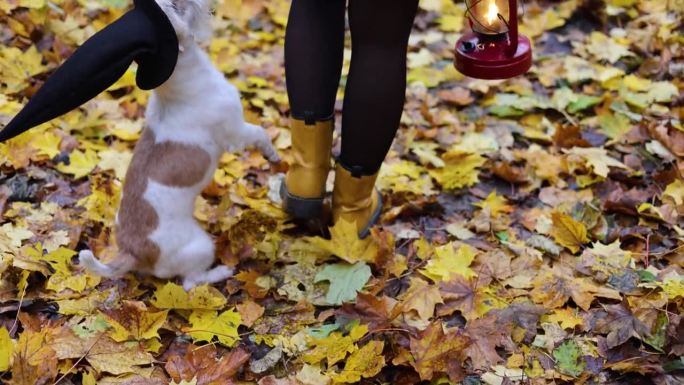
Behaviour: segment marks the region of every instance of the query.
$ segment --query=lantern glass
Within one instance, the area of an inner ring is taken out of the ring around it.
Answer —
[[[509,19],[509,0],[466,0],[466,4],[468,9],[468,14],[472,24],[473,31],[483,34],[494,35],[505,33],[508,31],[507,23]],[[506,19],[505,23],[502,19]]]

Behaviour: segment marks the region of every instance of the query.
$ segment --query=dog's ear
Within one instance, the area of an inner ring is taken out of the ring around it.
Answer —
[[[168,15],[175,27],[179,36],[193,37],[199,41],[204,41],[211,37],[212,32],[211,27],[211,0],[157,0]]]

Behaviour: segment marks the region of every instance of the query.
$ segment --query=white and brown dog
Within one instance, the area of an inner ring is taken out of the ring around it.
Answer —
[[[93,272],[106,277],[116,277],[132,271],[150,274],[163,279],[181,276],[186,290],[200,284],[220,282],[231,276],[233,271],[225,265],[211,268],[215,260],[213,240],[193,218],[194,202],[203,189],[212,179],[221,156],[226,151],[235,152],[253,144],[271,161],[278,161],[278,156],[267,134],[261,127],[245,122],[239,93],[212,64],[208,56],[198,43],[211,36],[209,0],[157,0],[176,31],[180,45],[180,54],[173,74],[164,84],[153,91],[146,112],[147,127],[135,149],[132,162],[126,176],[120,208],[117,217],[116,236],[120,254],[106,265],[97,260],[90,250],[80,251],[80,263]]]

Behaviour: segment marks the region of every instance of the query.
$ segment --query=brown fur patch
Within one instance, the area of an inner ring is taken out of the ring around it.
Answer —
[[[158,245],[149,239],[149,235],[159,226],[159,219],[154,207],[145,200],[144,195],[150,178],[164,185],[176,187],[189,187],[201,181],[210,165],[211,159],[207,152],[196,146],[186,145],[181,143],[167,142],[156,144],[154,132],[147,127],[135,149],[134,155],[126,176],[121,204],[118,214],[117,241],[121,253],[128,253],[137,259],[136,269],[143,272],[151,272],[159,258],[160,250]]]

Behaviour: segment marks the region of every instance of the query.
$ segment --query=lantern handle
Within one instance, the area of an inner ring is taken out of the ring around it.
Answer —
[[[518,15],[517,0],[509,0],[509,19],[507,25],[508,29],[509,45],[506,50],[507,56],[512,57],[516,54],[518,47]]]

